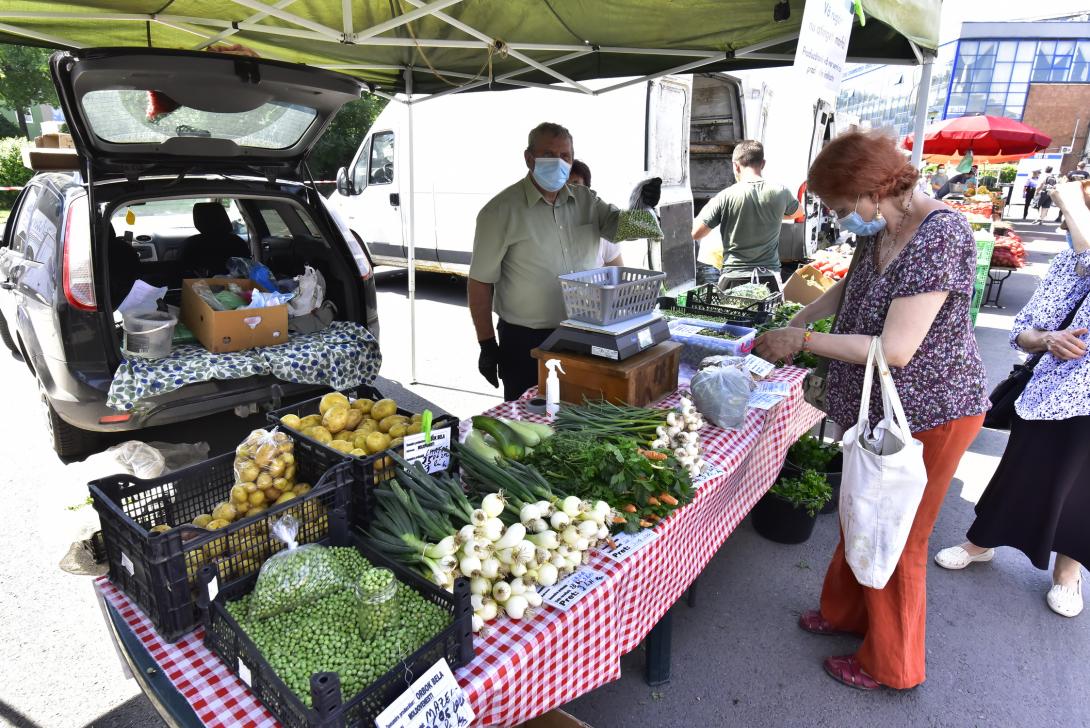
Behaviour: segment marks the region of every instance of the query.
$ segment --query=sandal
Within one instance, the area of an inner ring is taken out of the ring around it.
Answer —
[[[822,616],[820,610],[807,610],[800,615],[798,622],[799,627],[805,631],[815,634],[825,636],[846,635],[851,633],[837,629]]]
[[[845,656],[834,656],[826,658],[823,663],[825,671],[834,679],[843,684],[856,689],[867,691],[879,690],[883,686],[863,670],[855,655],[847,655]]]

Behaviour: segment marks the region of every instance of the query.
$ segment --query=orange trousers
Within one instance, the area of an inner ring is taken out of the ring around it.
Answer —
[[[825,577],[820,606],[822,616],[838,630],[863,635],[863,642],[856,656],[865,671],[883,685],[900,689],[913,688],[925,680],[926,580],[929,538],[959,461],[982,427],[983,414],[951,421],[932,429],[914,434],[924,445],[924,459],[928,481],[898,565],[885,588],[879,590],[860,586],[845,558],[843,532]]]

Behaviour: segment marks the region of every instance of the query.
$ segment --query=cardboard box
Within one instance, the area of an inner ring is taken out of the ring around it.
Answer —
[[[817,299],[827,290],[835,285],[837,281],[818,270],[811,265],[808,264],[799,268],[788,280],[783,289],[784,300],[806,305]]]
[[[34,141],[36,147],[41,148],[50,148],[54,149],[61,148],[66,148],[70,149],[74,148],[74,142],[72,136],[66,133],[48,133],[36,137]]]
[[[57,171],[72,171],[80,169],[80,160],[75,148],[46,148],[24,147],[21,153],[24,166],[36,172]]]
[[[578,719],[562,710],[558,708],[547,713],[532,719],[520,725],[519,728],[592,728],[590,725]]]
[[[259,347],[282,344],[288,342],[288,305],[281,305],[257,309],[240,309],[229,311],[217,311],[207,304],[193,289],[193,285],[203,280],[211,286],[222,286],[235,283],[248,290],[260,287],[251,280],[218,278],[214,279],[184,279],[182,285],[182,320],[206,349],[214,353],[236,352]]]

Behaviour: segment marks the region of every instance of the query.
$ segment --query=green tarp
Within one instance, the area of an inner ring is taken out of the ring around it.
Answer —
[[[790,18],[784,22],[773,22],[773,0],[351,0],[58,0],[3,0],[0,4],[0,42],[55,46],[142,46],[195,49],[213,38],[250,47],[263,57],[329,67],[363,78],[390,92],[404,90],[403,67],[413,66],[414,93],[432,93],[527,67],[516,54],[544,63],[583,49],[600,49],[555,65],[555,70],[574,80],[656,74],[699,59],[692,55],[668,55],[654,51],[703,51],[722,55],[699,71],[724,71],[789,64],[803,13],[804,0],[790,0]],[[936,48],[941,0],[863,0],[865,26],[856,19],[849,47],[849,60],[916,62],[909,38],[924,48]],[[422,6],[437,10],[469,28],[459,28],[431,14],[367,37],[351,37]],[[536,68],[518,77],[521,82],[556,83],[556,78]],[[762,44],[757,56],[734,58],[734,52]],[[472,33],[473,29],[496,42],[488,44]],[[519,49],[527,43],[553,47]],[[343,9],[351,8],[350,22],[346,24]],[[421,41],[425,47],[394,44]],[[630,52],[614,52],[615,48],[635,49]]]

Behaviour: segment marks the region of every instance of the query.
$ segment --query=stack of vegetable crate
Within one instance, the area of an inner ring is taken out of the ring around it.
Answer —
[[[977,259],[976,274],[971,309],[971,318],[974,326],[982,303],[988,280],[993,250],[995,243],[995,238],[991,231],[981,230],[974,233],[977,250]]]

